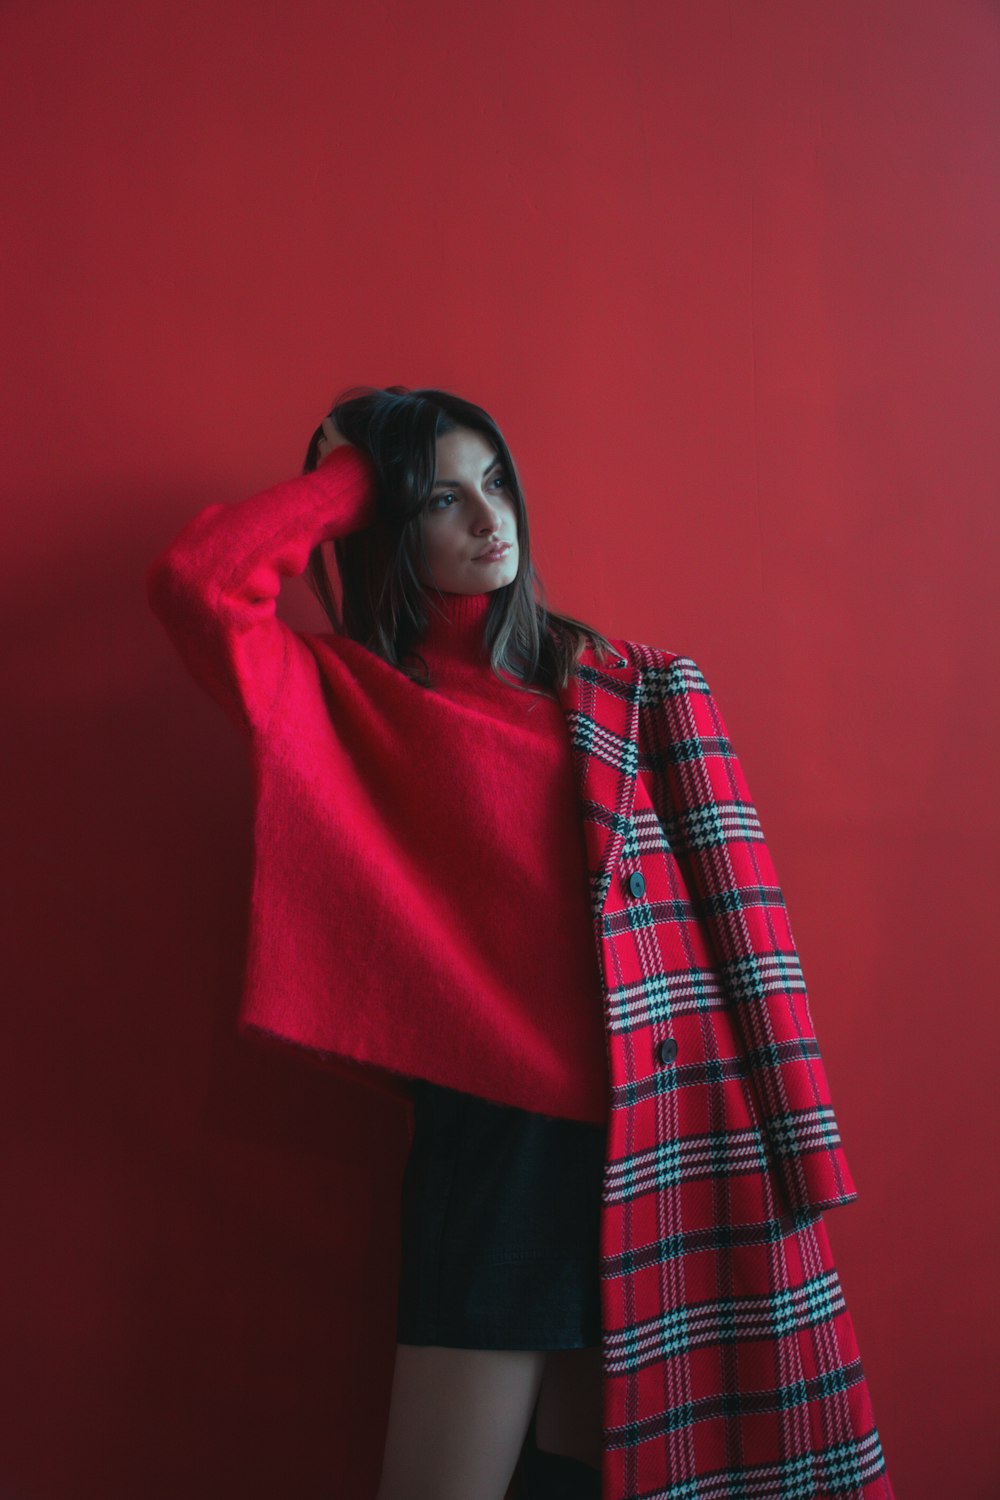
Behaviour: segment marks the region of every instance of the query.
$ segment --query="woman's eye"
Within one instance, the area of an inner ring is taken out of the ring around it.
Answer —
[[[452,500],[456,498],[454,492],[442,492],[430,500],[430,508],[437,508],[437,501]],[[502,471],[495,476],[494,483],[498,484],[501,488],[505,487],[506,479],[506,474]]]

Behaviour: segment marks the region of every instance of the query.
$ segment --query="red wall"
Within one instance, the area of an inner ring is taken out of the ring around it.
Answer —
[[[406,1140],[402,1117],[302,1066],[251,1057],[233,1043],[249,861],[249,781],[239,737],[186,677],[144,604],[143,566],[189,514],[298,472],[309,432],[348,382],[443,384],[487,406],[504,427],[527,483],[535,551],[553,603],[616,633],[695,656],[724,707],[782,877],[860,1200],[827,1218],[899,1500],[994,1495],[998,1474],[984,1325],[996,1277],[994,1175],[995,916],[997,361],[998,10],[970,0],[787,0],[549,4],[157,5],[93,1],[2,7],[6,448],[7,784],[2,1329],[6,1371],[0,1489],[15,1497],[260,1497],[371,1493],[392,1359],[396,1204]],[[311,596],[296,583],[282,601],[289,620],[320,627]]]

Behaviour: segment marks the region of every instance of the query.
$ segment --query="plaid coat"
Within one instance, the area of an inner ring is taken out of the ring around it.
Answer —
[[[599,666],[589,649],[560,694],[571,736],[583,810],[595,936],[601,963],[611,1094],[601,1216],[603,1355],[603,1494],[606,1500],[893,1498],[866,1379],[820,1211],[857,1198],[838,1130],[785,904],[743,773],[712,692],[692,658],[617,639],[618,659]]]

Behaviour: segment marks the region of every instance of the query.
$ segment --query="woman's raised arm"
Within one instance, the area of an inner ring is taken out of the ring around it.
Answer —
[[[274,707],[290,651],[300,648],[292,630],[277,618],[276,605],[282,578],[302,575],[314,548],[321,542],[366,528],[376,521],[375,468],[367,452],[343,441],[330,449],[316,470],[279,483],[236,504],[211,504],[191,518],[172,541],[146,568],[147,599],[190,672],[244,733],[264,728]]]

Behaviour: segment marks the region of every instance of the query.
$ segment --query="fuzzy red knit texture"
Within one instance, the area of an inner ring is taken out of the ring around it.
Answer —
[[[282,578],[300,575],[315,546],[374,520],[373,468],[366,454],[343,444],[312,473],[295,477],[238,503],[209,505],[190,520],[147,570],[148,600],[189,670],[245,734],[254,772],[254,869],[240,1031],[298,1048],[403,1097],[408,1077],[419,1077],[537,1112],[604,1122],[608,1107],[607,1045],[582,822],[565,714],[554,694],[537,695],[495,676],[485,650],[484,629],[491,593],[437,595],[430,626],[418,648],[432,674],[433,691],[421,687],[356,641],[332,632],[295,632],[275,612]]]
[[[563,997],[565,1032],[557,1024],[549,1041],[557,1048],[584,1041],[591,1045],[584,1076],[595,1083],[591,1114],[601,1120],[607,1109],[607,1075],[601,989],[589,902],[585,843],[565,718],[554,692],[530,692],[498,677],[490,662],[483,634],[492,594],[440,593],[419,651],[430,670],[436,691],[461,713],[462,738],[475,770],[475,794],[453,808],[447,840],[476,875],[469,883],[469,918],[475,932],[485,930],[495,982],[522,1000],[544,988],[549,996]]]

